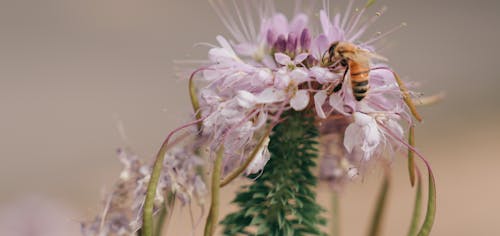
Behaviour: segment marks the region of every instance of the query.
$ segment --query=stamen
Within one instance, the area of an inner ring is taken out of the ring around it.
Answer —
[[[249,41],[251,40],[251,36],[250,35],[249,30],[246,25],[239,8],[235,1],[235,0],[232,1],[232,2],[240,23],[241,27],[242,28],[248,42]]]
[[[223,3],[217,4],[218,0],[209,0],[209,2],[212,6],[212,7],[221,20],[224,26],[228,29],[230,33],[237,41],[244,42],[245,38],[243,34],[237,26],[235,25],[233,17],[229,14],[228,15]]]
[[[351,19],[349,26],[346,28],[349,30],[346,30],[346,35],[349,35],[355,28],[359,22],[360,19],[364,12],[365,12],[366,8],[362,8],[359,12],[359,9],[356,9],[357,14],[353,15],[354,20],[351,23]]]
[[[248,28],[250,29],[251,39],[255,39],[257,38],[256,27],[255,29],[254,19],[252,16],[253,9],[252,8],[249,4],[248,1],[243,1],[245,11],[243,11],[247,14],[245,14]]]
[[[350,41],[354,41],[362,35],[366,30],[369,27],[378,20],[380,16],[382,16],[386,9],[387,9],[386,7],[382,7],[377,13],[364,23],[363,24],[360,29],[356,32],[356,34],[350,37],[349,40]],[[362,44],[365,45],[366,45],[366,43]],[[349,33],[351,33],[350,31]]]
[[[367,44],[371,44],[381,39],[382,38],[391,34],[402,28],[407,26],[408,25],[404,22],[399,25],[384,33],[381,33],[376,37],[369,40],[364,43],[365,45]]]
[[[341,22],[342,22],[341,25],[341,29],[345,29],[346,25],[347,25],[350,14],[351,13],[354,1],[355,0],[349,0],[348,6],[347,7],[346,12]]]

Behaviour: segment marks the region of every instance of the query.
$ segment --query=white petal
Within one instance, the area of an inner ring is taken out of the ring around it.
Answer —
[[[286,97],[284,92],[283,91],[272,88],[266,88],[266,89],[256,96],[256,101],[257,103],[266,104],[278,102],[285,100]]]
[[[353,115],[353,116],[355,123],[361,126],[364,126],[371,125],[375,124],[376,127],[376,122],[374,118],[366,114],[359,112],[355,112]]]
[[[398,138],[403,139],[404,133],[403,129],[400,124],[396,121],[392,119],[391,119],[387,122],[387,126]]]
[[[307,90],[298,90],[295,95],[290,101],[290,105],[297,111],[299,111],[305,109],[309,103],[309,94]]]
[[[311,73],[311,76],[315,77],[318,83],[319,82],[321,84],[332,82],[337,79],[337,76],[328,70],[328,69],[317,66],[310,69]]]
[[[277,62],[282,65],[287,65],[292,64],[291,58],[287,55],[282,53],[276,53],[274,54],[275,58],[276,62]]]
[[[237,92],[236,99],[238,103],[241,107],[248,108],[253,107],[255,104],[257,99],[256,98],[253,94],[247,91],[241,90]]]
[[[359,143],[361,137],[360,136],[360,130],[358,126],[353,123],[352,123],[346,128],[344,136],[344,146],[349,154],[350,153],[351,153],[356,145]]]
[[[290,83],[291,80],[290,75],[289,75],[287,70],[285,69],[279,69],[275,74],[274,85],[276,88],[283,89],[287,88]]]
[[[263,145],[261,146],[257,152],[257,154],[251,162],[245,171],[247,175],[257,173],[264,168],[264,167],[270,158],[270,154],[268,149],[269,137],[267,137],[264,141]]]
[[[322,107],[325,102],[327,98],[327,94],[326,91],[322,90],[318,92],[314,95],[315,108],[317,113],[320,118],[325,119],[326,117],[325,113]]]
[[[223,36],[219,35],[216,38],[219,43],[222,47],[223,48],[227,50],[233,54],[234,55],[236,55],[233,50],[230,44],[229,43]]]
[[[308,80],[309,79],[309,75],[307,71],[303,69],[299,68],[297,68],[290,72],[290,76],[292,80],[296,82],[296,84],[299,84],[304,82]]]
[[[341,93],[333,93],[329,98],[329,103],[332,108],[338,112],[344,115],[350,115],[344,110],[346,110],[344,106],[345,106],[345,104],[343,98],[340,94]]]
[[[365,138],[364,142],[366,146],[372,149],[376,148],[380,142],[381,140],[381,135],[378,129],[376,124],[372,125],[365,126],[363,129]]]

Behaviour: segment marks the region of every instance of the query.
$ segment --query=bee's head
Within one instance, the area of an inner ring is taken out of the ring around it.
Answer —
[[[337,42],[332,43],[329,48],[328,51],[328,52],[330,59],[337,58],[339,56],[340,56],[337,51],[337,48],[339,44],[338,40]]]

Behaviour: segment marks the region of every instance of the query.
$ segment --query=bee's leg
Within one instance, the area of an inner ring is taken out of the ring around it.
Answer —
[[[348,70],[349,72],[349,67],[347,63],[345,62],[344,58],[341,62],[341,64],[346,64],[346,68],[343,76],[341,80],[337,86],[336,85],[334,89],[333,90],[334,94],[335,93],[341,90],[344,80],[345,82],[345,78],[347,75]],[[343,63],[344,61],[345,63]]]

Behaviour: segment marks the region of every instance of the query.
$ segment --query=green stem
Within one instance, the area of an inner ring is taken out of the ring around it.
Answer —
[[[389,174],[386,174],[377,200],[376,208],[374,214],[372,218],[372,222],[368,236],[377,236],[381,235],[381,225],[383,220],[387,198],[388,192],[390,185],[390,179]]]
[[[161,173],[163,165],[163,160],[167,150],[168,138],[162,145],[158,153],[154,164],[149,183],[147,188],[146,197],[143,210],[143,217],[142,236],[153,236],[153,215],[154,201],[157,187]]]
[[[203,120],[202,118],[189,123],[188,123],[177,128],[170,132],[162,144],[158,152],[154,163],[149,182],[147,188],[145,200],[143,208],[143,223],[141,231],[143,236],[153,236],[153,214],[154,204],[157,188],[161,174],[163,166],[163,162],[167,151],[169,147],[169,142],[172,136],[177,132],[183,129],[192,125],[197,124]]]
[[[217,153],[214,165],[212,174],[211,195],[211,204],[204,231],[204,236],[210,236],[214,235],[217,223],[218,223],[219,204],[220,186],[220,177],[221,173],[222,161],[224,150],[222,146]]]
[[[196,115],[196,119],[201,119],[201,113],[199,109],[200,105],[199,104],[198,98],[196,92],[196,88],[194,84],[194,77],[196,73],[200,71],[201,70],[196,70],[190,76],[188,85],[190,98],[192,106],[193,109]],[[197,126],[199,132],[200,130],[201,132],[202,125],[200,122]]]
[[[424,222],[418,234],[418,236],[428,236],[430,233],[434,222],[436,211],[436,191],[435,180],[434,176],[432,172],[429,167],[428,172],[428,182],[429,180],[428,199],[426,217],[425,216]]]
[[[422,181],[421,176],[419,171],[417,171],[417,186],[415,196],[416,194],[415,199],[414,207],[412,215],[412,219],[408,234],[408,236],[416,236],[418,231],[418,225],[420,220],[422,203]]]
[[[283,114],[281,123],[274,127],[268,147],[271,157],[260,174],[249,175],[249,178],[253,180],[250,185],[242,188],[233,201],[240,208],[235,212],[227,215],[221,223],[224,225],[224,235],[245,235],[268,236],[299,235],[325,235],[321,230],[326,221],[321,215],[323,209],[317,203],[314,188],[317,183],[317,178],[312,172],[317,156],[317,148],[316,150],[318,132],[312,115],[308,112],[300,112],[290,111]]]
[[[156,236],[161,236],[162,231],[164,222],[167,214],[167,207],[163,204],[160,210],[156,225],[155,229],[153,230],[155,231],[154,234]]]

